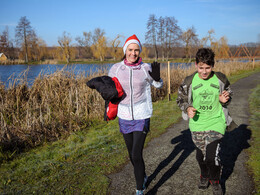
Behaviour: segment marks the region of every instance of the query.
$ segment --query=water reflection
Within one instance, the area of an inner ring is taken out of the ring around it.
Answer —
[[[88,76],[90,74],[99,70],[103,70],[104,71],[108,70],[108,68],[110,68],[112,64],[104,64],[100,65],[96,64],[83,64],[63,65],[43,65],[41,64],[37,65],[0,65],[0,80],[6,87],[9,86],[9,82],[13,82],[11,81],[18,78],[26,78],[29,86],[33,84],[35,78],[39,76],[39,74],[46,75],[52,74],[53,73],[62,69],[66,71],[72,72],[76,75],[81,74],[85,74],[83,75]]]

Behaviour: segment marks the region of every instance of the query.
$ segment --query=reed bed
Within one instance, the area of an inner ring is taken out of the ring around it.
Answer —
[[[100,95],[94,90],[87,87],[86,82],[92,78],[108,74],[103,70],[86,77],[84,72],[79,75],[75,75],[74,71],[70,71],[63,69],[49,75],[42,73],[36,78],[32,86],[28,88],[28,85],[25,72],[20,78],[12,79],[7,89],[1,82],[0,86],[0,151],[3,155],[7,150],[11,154],[15,152],[20,152],[26,149],[38,146],[45,142],[53,141],[67,136],[76,131],[85,130],[94,123],[103,119],[104,109],[104,101]],[[229,63],[217,63],[215,66],[215,71],[220,71],[228,76],[234,73],[245,70],[253,69],[252,63],[231,62]],[[183,66],[171,69],[171,93],[175,92],[185,77],[195,71],[194,65],[188,69]],[[168,95],[167,78],[167,69],[162,68],[161,72],[161,76],[165,84],[161,90],[152,89],[152,94],[153,102],[164,98]],[[9,154],[5,159],[12,158]],[[259,62],[255,65],[259,67]]]

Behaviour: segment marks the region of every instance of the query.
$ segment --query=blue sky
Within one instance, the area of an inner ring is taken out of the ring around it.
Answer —
[[[0,34],[8,25],[10,38],[14,40],[15,29],[21,17],[26,16],[39,37],[43,39],[49,46],[57,45],[58,38],[65,31],[70,34],[72,38],[82,35],[84,31],[87,32],[92,31],[96,28],[100,28],[104,30],[107,37],[111,39],[115,38],[117,34],[121,34],[126,38],[135,33],[143,44],[145,41],[146,25],[150,14],[154,14],[158,17],[162,16],[175,17],[181,29],[185,30],[190,27],[194,26],[199,38],[205,37],[210,29],[215,29],[215,34],[214,36],[217,40],[224,35],[228,40],[228,44],[239,44],[247,42],[260,42],[260,0],[109,0],[19,0],[0,0],[1,4],[0,11]]]

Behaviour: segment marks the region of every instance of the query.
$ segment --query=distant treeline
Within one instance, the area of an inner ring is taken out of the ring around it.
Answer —
[[[115,37],[107,37],[103,29],[97,28],[92,31],[82,33],[82,36],[72,37],[69,33],[65,32],[57,39],[57,46],[51,47],[47,46],[44,40],[40,38],[30,24],[30,22],[25,16],[20,18],[15,30],[15,41],[9,37],[8,26],[0,35],[0,53],[4,53],[8,60],[5,64],[16,63],[40,62],[47,63],[56,63],[60,61],[67,63],[74,61],[97,60],[101,62],[108,60],[120,60],[123,56],[122,46],[126,37],[119,35]],[[230,46],[225,35],[218,40],[214,37],[215,33],[214,29],[209,30],[206,36],[201,39],[198,38],[195,27],[191,27],[185,30],[181,29],[178,25],[178,21],[173,17],[157,17],[153,14],[149,16],[147,23],[147,30],[145,36],[145,43],[143,43],[143,50],[141,56],[145,59],[160,59],[166,61],[171,58],[192,59],[199,47],[211,47],[215,53],[217,58],[244,57],[252,57],[260,55],[259,50],[259,43],[249,43],[241,45]]]

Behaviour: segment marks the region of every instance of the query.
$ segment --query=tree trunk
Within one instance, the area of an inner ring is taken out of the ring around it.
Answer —
[[[158,50],[156,44],[155,44],[154,48],[155,46],[155,59],[157,62],[158,58]]]

